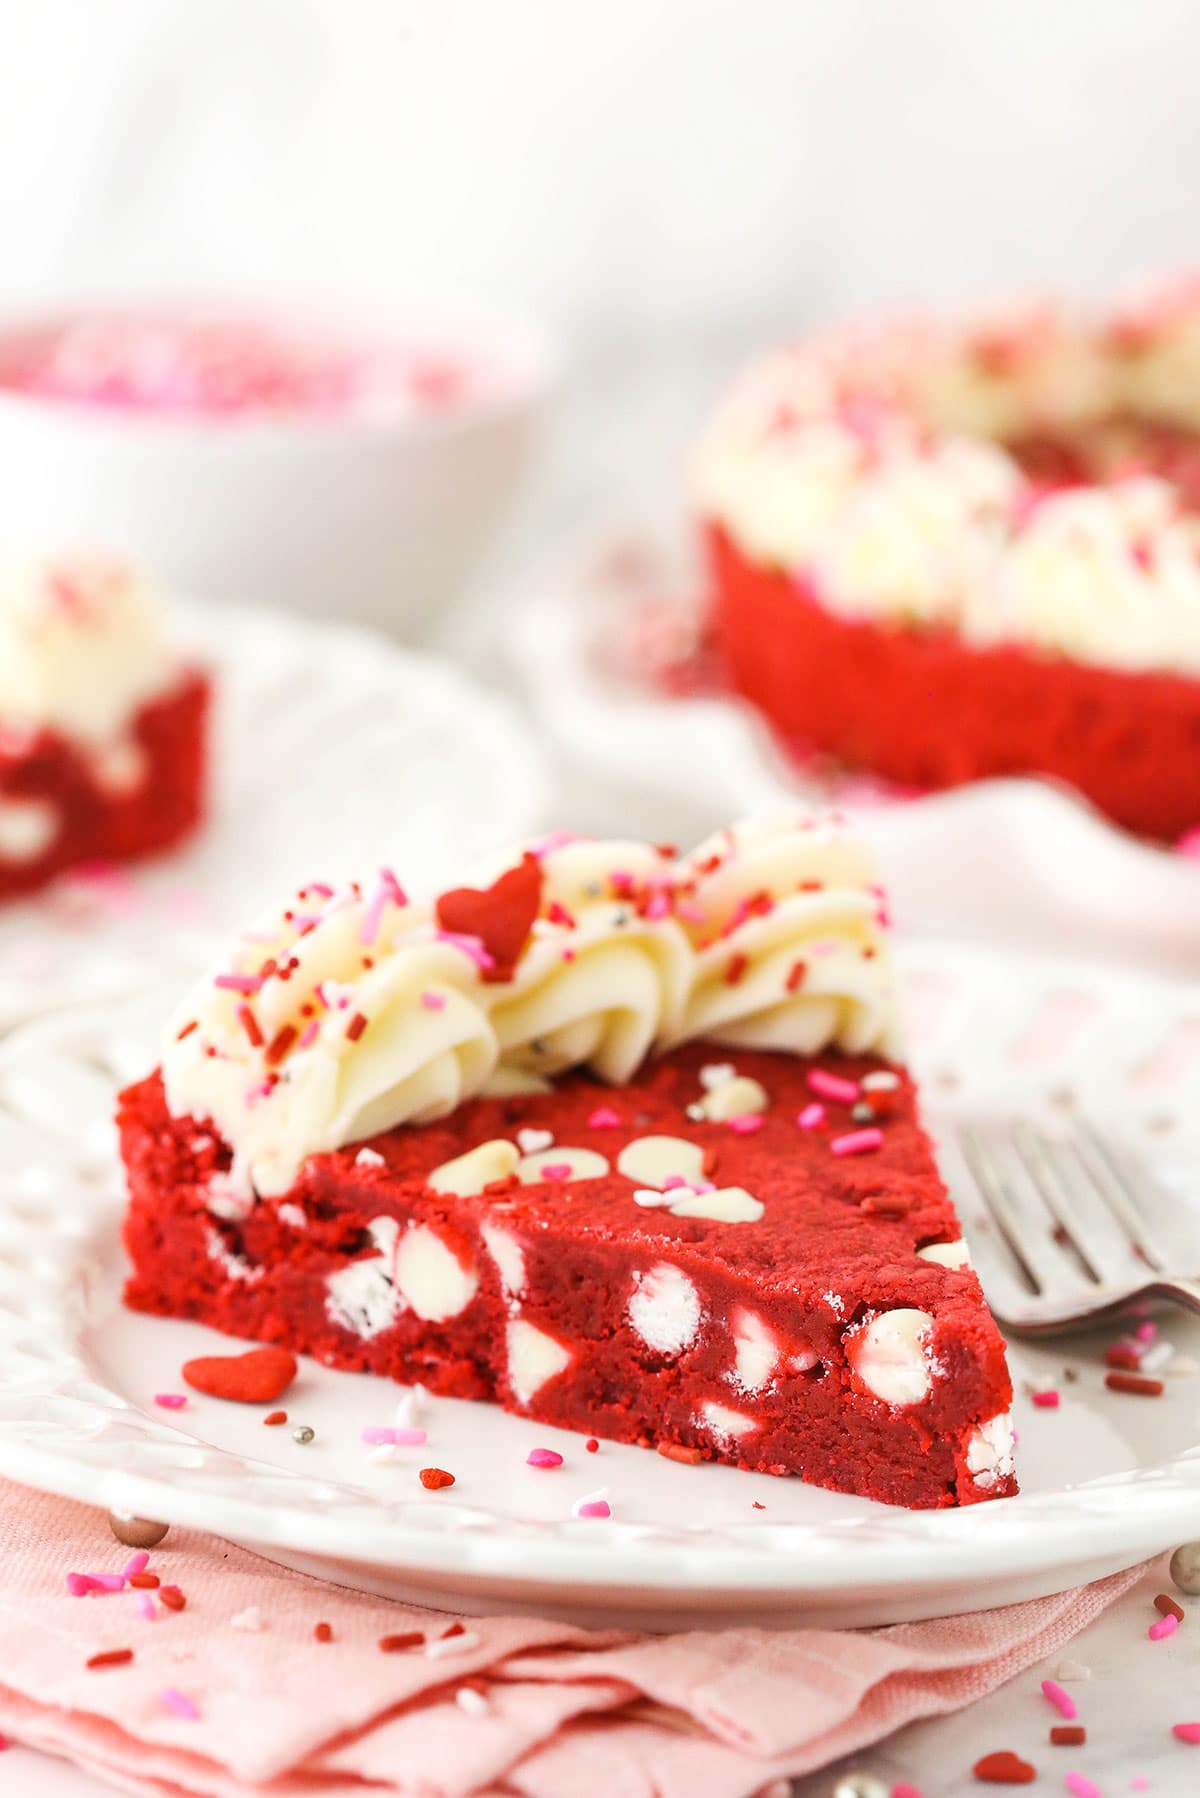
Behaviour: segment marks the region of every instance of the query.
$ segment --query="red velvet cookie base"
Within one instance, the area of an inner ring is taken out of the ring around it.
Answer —
[[[383,1133],[370,1145],[384,1160],[359,1164],[357,1147],[309,1159],[291,1192],[231,1217],[226,1185],[229,1151],[198,1123],[169,1117],[157,1074],[122,1095],[119,1122],[131,1198],[124,1235],[133,1264],[126,1301],[139,1310],[200,1320],[236,1336],[283,1345],[333,1366],[422,1382],[436,1393],[490,1401],[553,1425],[775,1473],[909,1507],[945,1507],[1013,1492],[1011,1476],[981,1487],[965,1467],[970,1430],[1008,1408],[1012,1394],[1001,1340],[974,1275],[919,1258],[916,1247],[959,1237],[958,1225],[918,1121],[908,1080],[876,1153],[836,1158],[828,1141],[851,1127],[846,1106],[833,1104],[821,1130],[800,1131],[795,1113],[812,1098],[804,1079],[812,1064],[786,1056],[737,1052],[738,1071],[762,1080],[773,1102],[757,1133],[688,1120],[712,1046],[692,1046],[649,1065],[630,1086],[613,1091],[581,1075],[565,1076],[549,1096],[471,1102],[438,1124]],[[328,1277],[379,1254],[367,1227],[381,1218],[431,1230],[478,1286],[457,1314],[434,1320],[403,1307],[372,1335],[345,1326],[328,1308]],[[754,1224],[680,1218],[635,1204],[634,1183],[615,1171],[618,1153],[632,1138],[655,1133],[688,1137],[706,1148],[717,1185],[743,1185],[767,1207]],[[613,1171],[590,1181],[505,1186],[471,1198],[442,1197],[425,1188],[424,1175],[465,1148],[524,1127],[553,1130],[556,1145],[600,1150]],[[870,1311],[911,1306],[931,1313],[937,1376],[921,1404],[893,1408],[864,1389],[850,1367],[843,1336]],[[667,1267],[692,1283],[702,1315],[682,1349],[662,1352],[634,1330],[628,1305],[651,1269]],[[562,1345],[572,1359],[523,1401],[510,1379],[507,1326],[527,1322]],[[731,1316],[744,1307],[773,1332],[780,1352],[773,1373],[755,1392],[735,1384]],[[482,1232],[499,1227],[519,1246],[524,1278],[507,1292]],[[704,1420],[709,1402],[753,1418],[752,1432],[732,1440]],[[831,1056],[827,1065],[854,1078],[883,1063]],[[587,1122],[600,1105],[617,1110],[621,1127],[594,1127]]]
[[[1139,834],[1172,842],[1200,822],[1200,680],[1163,673],[1134,673],[1026,653],[1018,647],[974,649],[949,630],[920,631],[840,618],[816,603],[787,572],[748,562],[722,529],[710,523],[705,533],[712,580],[713,623],[733,682],[790,744],[831,754],[848,767],[871,770],[904,787],[942,788],[988,777],[1038,773],[1068,782],[1114,821]]]
[[[87,754],[77,743],[57,733],[43,730],[29,743],[9,752],[0,739],[0,800],[36,800],[52,807],[59,825],[44,851],[31,859],[6,859],[0,852],[0,902],[34,892],[70,868],[93,862],[123,862],[170,848],[195,830],[203,814],[206,762],[206,730],[210,696],[210,682],[199,671],[188,671],[170,691],[143,706],[132,722],[129,735],[144,761],[144,776],[127,790],[112,791],[97,780]]]

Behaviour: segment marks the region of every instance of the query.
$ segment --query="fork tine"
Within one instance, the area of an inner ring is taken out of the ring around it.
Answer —
[[[1057,1221],[1042,1192],[1014,1151],[1010,1130],[1002,1129],[997,1140],[976,1127],[962,1127],[959,1132],[968,1166],[1011,1253],[1026,1273],[1034,1293],[1061,1298],[1067,1294],[1082,1296],[1092,1278],[1089,1271],[1081,1267],[1076,1257],[1055,1238]]]
[[[1118,1224],[1083,1162],[1064,1144],[1022,1120],[1012,1124],[1013,1143],[1063,1237],[1069,1242],[1092,1281],[1098,1285],[1136,1276],[1136,1268],[1131,1265],[1132,1248],[1127,1234]]]
[[[1119,1219],[1136,1251],[1143,1266],[1155,1271],[1165,1271],[1171,1262],[1170,1252],[1158,1238],[1145,1214],[1145,1203],[1139,1203],[1141,1190],[1111,1144],[1085,1119],[1081,1119],[1079,1141],[1080,1158],[1090,1169],[1113,1214]]]

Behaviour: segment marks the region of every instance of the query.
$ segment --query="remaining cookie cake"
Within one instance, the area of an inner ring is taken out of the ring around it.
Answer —
[[[82,863],[127,859],[171,846],[195,826],[202,811],[208,686],[205,676],[181,663],[166,641],[156,600],[134,574],[123,566],[77,559],[54,562],[20,562],[0,568],[0,900],[33,891],[61,872]]]
[[[167,1032],[162,1069],[122,1095],[119,1125],[130,1187],[128,1302],[465,1398],[489,1399],[548,1423],[646,1445],[682,1460],[719,1459],[917,1508],[971,1502],[1015,1491],[1005,1350],[973,1273],[895,1049],[894,991],[881,896],[862,846],[836,820],[740,825],[680,861],[671,849],[553,837],[500,866],[490,884],[413,903],[388,870],[362,889],[310,884],[189,997]]]
[[[1200,822],[1200,283],[1191,283],[1095,323],[1047,311],[953,327],[899,325],[816,340],[772,354],[749,372],[711,425],[697,459],[695,492],[710,554],[715,631],[734,681],[791,743],[918,788],[1027,771],[1060,777],[1129,829],[1171,840]]]

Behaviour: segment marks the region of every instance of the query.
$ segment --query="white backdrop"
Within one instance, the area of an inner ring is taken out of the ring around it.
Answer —
[[[0,293],[9,301],[77,285],[117,292],[176,287],[289,286],[398,292],[411,285],[478,289],[556,322],[595,388],[630,419],[587,478],[634,493],[686,433],[718,373],[761,337],[846,308],[1037,286],[1106,287],[1133,271],[1200,260],[1200,111],[1195,96],[1200,10],[1184,0],[420,0],[0,0]]]

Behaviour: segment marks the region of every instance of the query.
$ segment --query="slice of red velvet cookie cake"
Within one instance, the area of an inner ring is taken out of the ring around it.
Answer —
[[[1005,1348],[982,1296],[896,1052],[895,999],[882,899],[864,846],[836,819],[788,819],[738,825],[685,858],[641,844],[552,837],[489,871],[489,884],[411,901],[389,870],[364,887],[306,886],[193,993],[170,1025],[160,1070],[122,1095],[119,1123],[130,1188],[128,1303],[460,1397],[491,1400],[528,1417],[694,1459],[716,1459],[917,1508],[969,1503],[1015,1491]]]

